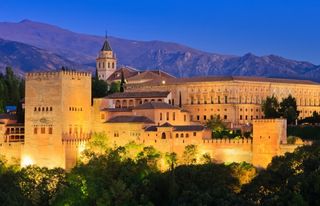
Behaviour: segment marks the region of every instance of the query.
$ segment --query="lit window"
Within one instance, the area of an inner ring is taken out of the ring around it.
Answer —
[[[48,133],[51,134],[53,133],[53,131],[52,127],[49,127]]]
[[[36,127],[34,127],[34,134],[37,134],[38,132],[38,128]]]

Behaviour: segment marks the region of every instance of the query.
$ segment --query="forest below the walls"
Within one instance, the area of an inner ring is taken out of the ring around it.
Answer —
[[[0,202],[4,205],[96,205],[111,205],[115,206],[130,205],[157,205],[161,206],[174,205],[277,205],[320,205],[320,145],[305,146],[298,148],[295,152],[274,158],[266,169],[256,168],[247,163],[237,163],[223,164],[217,163],[206,154],[201,156],[196,145],[187,145],[182,156],[178,158],[175,153],[169,153],[163,154],[151,147],[129,143],[122,147],[109,148],[105,142],[107,138],[104,134],[94,134],[83,154],[84,161],[79,163],[70,171],[66,171],[60,168],[49,169],[32,166],[22,168],[14,165],[7,165],[5,160],[0,161]]]

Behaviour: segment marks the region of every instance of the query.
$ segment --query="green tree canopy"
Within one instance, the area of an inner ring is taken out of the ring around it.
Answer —
[[[287,98],[283,99],[281,103],[280,104],[279,112],[280,116],[281,116],[287,119],[288,124],[294,124],[299,115],[299,111],[297,110],[297,106],[296,99],[290,94]]]
[[[271,97],[267,97],[265,101],[263,101],[262,106],[262,110],[264,113],[264,117],[267,118],[279,118],[280,116],[279,111],[278,113],[279,108],[279,104],[277,99],[276,97],[272,95]]]

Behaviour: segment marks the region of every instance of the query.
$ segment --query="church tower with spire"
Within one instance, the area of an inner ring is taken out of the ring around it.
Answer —
[[[116,71],[117,65],[116,57],[112,50],[112,49],[108,41],[108,39],[107,35],[106,35],[104,43],[99,53],[99,55],[97,59],[96,60],[96,66],[98,78],[101,80],[107,80],[112,73]]]

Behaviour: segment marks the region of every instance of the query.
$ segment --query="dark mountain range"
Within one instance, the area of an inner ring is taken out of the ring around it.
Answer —
[[[58,55],[49,52],[45,50],[34,47],[23,43],[11,41],[0,39],[0,72],[3,72],[6,66],[12,66],[18,74],[22,74],[25,72],[40,70],[42,69],[47,70],[54,70],[63,66],[73,67],[77,65],[75,63]]]
[[[147,69],[161,69],[176,76],[182,77],[208,75],[237,75],[254,76],[281,77],[305,79],[310,79],[320,81],[320,67],[307,62],[291,60],[273,55],[259,57],[249,53],[242,56],[224,55],[205,52],[194,49],[189,47],[174,43],[158,41],[138,41],[122,39],[114,37],[109,37],[110,43],[116,53],[118,59],[119,65],[125,65],[144,70]],[[58,27],[42,23],[35,22],[28,20],[24,20],[18,23],[10,23],[6,22],[0,23],[0,38],[25,43],[23,48],[19,48],[24,55],[11,58],[16,63],[10,62],[13,65],[20,65],[21,71],[35,70],[40,69],[52,69],[52,66],[64,64],[70,65],[74,68],[93,69],[95,64],[95,59],[99,50],[103,43],[104,38],[98,36],[75,33]],[[28,45],[35,50],[40,51],[47,54],[47,58],[42,58],[38,56],[31,56],[23,50],[27,49]],[[0,61],[0,65],[4,65],[8,64],[5,60],[10,54],[3,52]],[[53,55],[49,60],[49,55]],[[45,63],[45,59],[49,62]]]

